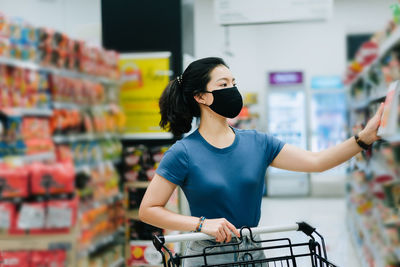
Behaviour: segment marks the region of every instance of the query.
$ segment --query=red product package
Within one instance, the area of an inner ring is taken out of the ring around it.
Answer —
[[[8,232],[12,227],[15,223],[16,217],[16,211],[15,206],[13,203],[1,202],[0,205],[0,232]]]
[[[24,117],[22,120],[22,125],[21,129],[22,133],[24,139],[50,139],[51,137],[51,132],[49,119],[45,118],[28,117]]]
[[[2,261],[1,267],[30,267],[30,257],[31,253],[27,251],[2,251],[4,252],[0,252]]]
[[[77,215],[78,199],[76,198],[72,200],[59,200],[49,201],[47,207],[47,211],[46,226],[47,229],[54,229],[71,228],[75,223],[77,219]]]
[[[130,241],[130,255],[128,255],[128,264],[131,265],[139,265],[137,266],[146,265],[158,265],[162,263],[162,259],[161,256],[154,247],[151,241]]]
[[[52,140],[50,139],[31,139],[25,141],[26,149],[26,154],[28,155],[32,155],[40,153],[50,152],[54,151],[54,144]]]
[[[56,148],[57,161],[60,162],[73,163],[73,155],[71,150],[69,146],[67,145],[58,145]]]
[[[66,252],[63,250],[49,250],[47,251],[33,251],[32,254],[31,259],[31,263],[30,267],[42,267],[46,266],[57,267],[65,267],[66,265]]]
[[[35,163],[30,166],[30,178],[31,190],[32,194],[37,194],[42,195],[47,193],[51,194],[64,193],[71,193],[75,190],[75,185],[74,181],[75,173],[74,166],[70,163],[59,163],[47,165],[40,163]]]
[[[23,167],[17,168],[13,168],[7,167],[4,165],[0,165],[0,199],[6,198],[21,197],[28,197],[28,174],[27,169]]]
[[[66,265],[66,256],[67,258],[66,251],[64,250],[52,250],[54,251],[50,251],[51,255],[49,255],[49,265],[47,266],[56,267],[65,267]],[[33,267],[32,265],[31,267]]]

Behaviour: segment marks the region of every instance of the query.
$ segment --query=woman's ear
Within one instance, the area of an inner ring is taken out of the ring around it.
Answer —
[[[207,95],[203,93],[199,93],[194,95],[194,99],[200,104],[206,104],[206,99],[205,95]]]

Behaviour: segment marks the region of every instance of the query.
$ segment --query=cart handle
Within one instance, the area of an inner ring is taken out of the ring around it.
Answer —
[[[241,236],[250,236],[250,233],[255,234],[275,233],[293,231],[301,231],[307,235],[310,236],[316,229],[304,222],[299,223],[282,226],[265,226],[250,228],[251,232],[245,227],[240,230]],[[187,241],[191,241],[210,240],[215,239],[214,237],[203,233],[187,233],[185,234],[160,236],[156,236],[154,239],[155,242],[164,244],[169,243],[182,242]],[[233,232],[231,236],[234,236]]]

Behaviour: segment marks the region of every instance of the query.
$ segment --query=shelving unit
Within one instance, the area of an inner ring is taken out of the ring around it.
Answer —
[[[8,113],[15,114],[21,116],[26,116],[45,117],[50,117],[54,114],[53,113],[52,109],[46,108],[5,108],[0,111],[4,113]]]
[[[0,250],[49,250],[57,248],[65,249],[67,252],[67,260],[68,266],[74,267],[78,266],[78,259],[84,257],[89,257],[101,250],[105,250],[109,246],[117,242],[124,245],[123,238],[125,228],[121,227],[115,232],[100,238],[87,249],[80,249],[78,243],[81,233],[81,227],[78,219],[76,225],[64,234],[25,234],[21,235],[11,234],[4,234],[0,235]],[[55,75],[85,80],[103,84],[106,90],[115,90],[119,88],[119,81],[69,70],[52,67],[44,66],[31,62],[8,58],[0,57],[0,65],[5,65],[17,68],[27,69],[46,73],[46,75]],[[82,111],[97,109],[101,109],[107,111],[112,110],[110,104],[98,103],[90,106],[67,102],[51,101],[50,107],[26,108],[6,108],[0,109],[0,113],[16,115],[23,117],[41,117],[49,119],[53,116],[55,109],[62,109]],[[116,140],[120,140],[120,134],[112,132],[106,132],[104,133],[68,134],[58,134],[53,136],[53,142],[57,145],[63,144],[71,145],[78,142],[92,142],[111,139]],[[22,165],[40,161],[49,162],[55,162],[57,157],[55,152],[48,152],[29,155],[24,155],[8,156],[0,158],[0,162],[9,162],[18,163],[12,165]],[[93,204],[93,208],[102,205],[111,205],[123,199],[123,195],[121,193],[104,199]],[[105,159],[102,163],[111,163],[114,165],[120,164],[120,157],[112,159]],[[76,173],[82,170],[93,168],[93,165],[84,164],[75,168]],[[123,258],[120,258],[110,265],[116,267],[123,266],[125,261]]]
[[[56,234],[26,235],[28,234],[20,235],[0,235],[0,250],[4,251],[5,250],[45,250],[49,249],[62,248],[67,249],[69,255],[68,260],[69,266],[76,266],[76,240],[78,235],[78,231],[77,227],[73,227],[69,233],[63,234]]]
[[[0,64],[7,65],[19,68],[46,72],[62,76],[82,79],[87,80],[97,81],[102,83],[113,84],[118,84],[118,81],[99,76],[92,75],[69,70],[46,66],[42,66],[34,62],[26,61],[21,60],[12,58],[0,57]]]
[[[360,80],[365,78],[372,67],[379,63],[380,61],[392,47],[398,43],[400,39],[400,28],[398,27],[379,47],[378,54],[375,60],[369,65],[365,67],[364,68],[351,82],[351,84],[354,84]]]
[[[129,224],[126,237],[126,266],[154,266],[144,262],[136,257],[132,252],[133,250],[144,251],[145,247],[152,246],[151,240],[143,237],[151,234],[145,234],[144,231],[160,231],[160,230],[140,222],[138,211],[141,199],[135,196],[142,195],[149,185],[153,169],[155,169],[160,159],[160,154],[164,153],[166,147],[174,143],[176,140],[172,139],[170,134],[151,134],[144,134],[122,135],[122,140],[124,147],[124,154],[122,162],[120,166],[120,173],[124,180],[123,185],[123,190],[125,194],[126,219]],[[136,180],[132,178],[129,179],[127,173],[138,170],[140,165],[140,173]],[[174,207],[178,203],[172,204],[169,202],[166,207],[175,212],[179,212],[179,206]],[[129,158],[137,156],[136,160],[130,161]],[[140,235],[137,231],[138,226],[142,229]],[[177,200],[179,196],[174,194],[173,200]]]
[[[347,201],[348,209],[348,227],[359,258],[362,266],[374,266],[378,267],[397,266],[400,262],[400,243],[394,243],[393,239],[388,236],[388,225],[381,220],[380,209],[393,209],[387,205],[388,192],[385,188],[390,182],[382,182],[378,180],[393,177],[392,182],[399,183],[399,173],[387,164],[382,163],[388,156],[392,164],[396,158],[390,159],[387,148],[383,153],[383,149],[389,147],[391,152],[400,142],[400,132],[375,144],[370,152],[364,152],[351,161],[349,172]],[[354,128],[356,132],[375,113],[375,107],[386,98],[386,87],[382,74],[377,83],[370,83],[369,76],[371,71],[381,71],[382,61],[393,48],[400,43],[400,27],[398,26],[386,40],[380,45],[378,54],[375,60],[353,79],[347,87],[350,102],[350,129]],[[353,99],[351,92],[355,88],[362,89],[364,98]],[[395,223],[399,226],[400,219]],[[350,131],[350,135],[355,134]]]
[[[147,188],[150,183],[150,181],[136,181],[132,182],[129,182],[125,183],[128,187],[141,188]]]

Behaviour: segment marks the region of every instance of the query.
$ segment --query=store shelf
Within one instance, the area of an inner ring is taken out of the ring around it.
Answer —
[[[376,59],[369,65],[365,67],[364,68],[359,74],[356,78],[354,78],[348,86],[350,87],[351,85],[356,83],[360,79],[367,75],[367,74],[372,67],[379,62],[394,45],[400,41],[400,27],[397,27],[392,33],[380,46],[378,50],[378,54]]]
[[[97,109],[110,110],[110,105],[112,104],[96,104],[90,105],[78,104],[70,102],[67,102],[55,101],[53,102],[52,103],[52,107],[55,109],[59,109],[78,110]]]
[[[64,102],[60,102],[54,101],[52,104],[53,108],[57,109],[61,109],[76,110],[80,110],[81,108],[81,106],[74,103]]]
[[[101,201],[101,203],[108,204],[108,205],[113,204],[118,201],[122,200],[123,199],[123,195],[122,193],[118,193],[117,195],[104,199],[106,200]]]
[[[162,139],[172,139],[173,137],[174,136],[170,133],[165,132],[162,132],[158,133],[143,133],[127,134],[123,134],[121,137],[121,139],[126,140],[143,140]]]
[[[28,163],[36,161],[46,161],[55,160],[55,154],[52,152],[46,152],[48,153],[43,153],[30,155],[24,156],[23,159],[24,163]]]
[[[370,232],[366,228],[364,224],[361,219],[361,215],[357,214],[352,204],[348,204],[350,205],[350,212],[352,215],[351,217],[355,224],[357,230],[361,231],[363,237],[362,241],[362,245],[366,247],[371,254],[373,258],[376,267],[377,266],[386,266],[383,261],[385,258],[380,253],[377,247],[377,244],[373,243],[372,241]]]
[[[400,248],[394,248],[394,253],[398,260],[400,260]]]
[[[370,104],[379,100],[384,100],[386,97],[386,92],[384,95],[382,92],[382,94],[371,96],[367,99],[365,100],[361,100],[351,103],[351,109],[354,110],[358,110],[367,108]]]
[[[48,67],[42,66],[33,62],[3,57],[0,57],[0,64],[11,66],[28,69],[38,71],[48,72],[57,75],[88,80],[92,80],[98,82],[109,84],[113,84],[118,85],[118,81],[110,79],[103,77],[87,74],[69,70],[52,67]]]
[[[64,244],[71,244],[75,242],[77,237],[77,229],[73,227],[69,233],[61,234],[26,234],[18,235],[0,234],[0,250],[12,250],[16,249],[21,250],[48,249],[54,246]]]
[[[96,168],[102,164],[106,164],[108,163],[115,164],[115,162],[119,163],[119,160],[102,160],[104,161],[99,161],[95,163],[91,164],[81,164],[77,166],[75,164],[75,171],[76,173],[81,172],[89,171],[94,168]]]
[[[116,242],[120,234],[121,235],[124,231],[124,229],[122,226],[113,233],[109,235],[100,238],[86,249],[80,250],[78,254],[78,257],[86,257],[94,253],[95,253],[101,249]]]
[[[129,210],[127,213],[127,217],[130,219],[139,220],[139,210],[137,209],[133,210]]]
[[[24,155],[6,156],[2,158],[0,158],[0,162],[12,163],[14,165],[19,165],[28,164],[34,162],[48,161],[52,161],[56,158],[54,153],[52,152],[44,152],[46,153],[41,153],[30,155]]]
[[[136,181],[132,182],[129,182],[125,183],[128,187],[141,188],[147,188],[150,183],[150,181]]]
[[[7,114],[14,114],[20,116],[27,116],[46,117],[51,117],[53,113],[53,112],[51,109],[47,108],[5,108],[0,110],[2,111],[0,112]]]
[[[386,137],[381,138],[385,140],[388,142],[396,144],[394,143],[400,143],[400,134],[397,134],[392,136]]]
[[[115,133],[109,133],[95,134],[89,133],[87,134],[81,134],[61,135],[54,135],[53,137],[53,141],[58,144],[65,143],[70,143],[81,142],[98,140],[103,139],[119,139],[120,135]]]
[[[108,266],[110,267],[119,267],[124,265],[125,261],[123,258],[121,258],[119,259],[113,263]]]
[[[394,45],[395,45],[399,42],[400,38],[400,27],[397,27],[392,33],[384,42],[379,48],[379,52],[378,54],[381,59]]]

